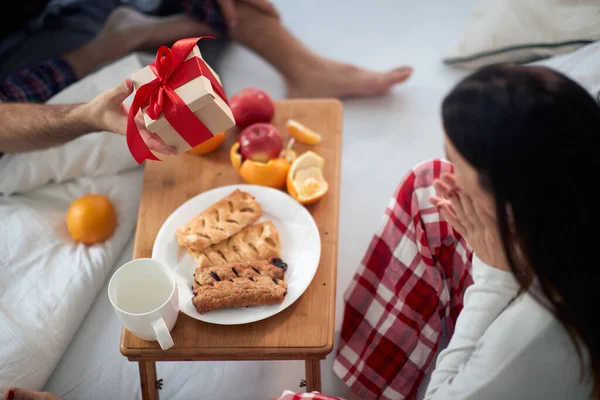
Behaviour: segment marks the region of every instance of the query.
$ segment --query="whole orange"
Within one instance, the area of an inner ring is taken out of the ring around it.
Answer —
[[[219,148],[224,141],[226,135],[226,131],[223,131],[212,138],[189,150],[187,152],[194,155],[204,155],[212,152]]]
[[[116,227],[117,221],[117,216],[116,211],[112,203],[106,196],[98,194],[89,194],[75,200],[70,206],[67,212],[67,227],[70,235],[75,241],[90,245],[103,242],[112,236]]]

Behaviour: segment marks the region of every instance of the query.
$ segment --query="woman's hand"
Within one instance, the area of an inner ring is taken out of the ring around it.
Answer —
[[[126,135],[129,106],[123,103],[133,91],[133,85],[130,79],[126,79],[123,83],[115,88],[105,91],[83,106],[83,118],[89,119],[93,130],[113,132]],[[147,131],[142,116],[139,112],[135,120],[139,131],[144,141],[150,150],[163,154],[174,155],[178,153],[177,149],[166,144],[157,134]]]
[[[489,265],[502,270],[510,270],[500,237],[496,218],[487,211],[482,209],[467,196],[458,189],[453,174],[443,174],[440,179],[433,182],[438,196],[431,197],[430,202],[439,209],[441,214],[452,226],[470,245],[479,259]]]

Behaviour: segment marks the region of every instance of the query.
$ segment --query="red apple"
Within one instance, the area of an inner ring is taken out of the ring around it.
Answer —
[[[240,144],[240,153],[244,159],[250,159],[254,161],[262,162],[266,163],[270,160],[278,157],[282,150],[282,136],[275,126],[269,123],[256,123],[244,129],[239,136],[238,140]]]
[[[235,120],[238,127],[242,129],[255,123],[264,122],[270,122],[274,116],[275,107],[271,97],[264,91],[257,88],[246,88],[237,93],[230,98],[229,103]]]

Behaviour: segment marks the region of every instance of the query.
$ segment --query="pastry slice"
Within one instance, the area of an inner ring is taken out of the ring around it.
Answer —
[[[252,224],[262,216],[262,209],[260,205],[253,196],[246,192],[240,190],[236,190],[221,200],[220,200],[198,215],[177,230],[176,235],[178,244],[191,250],[196,251],[200,251],[214,244],[226,239]]]
[[[279,234],[272,221],[267,221],[262,223],[249,226],[225,240],[198,252],[194,251],[189,251],[201,268],[233,263],[257,261],[280,257],[281,249]]]
[[[242,307],[249,306],[278,304],[282,303],[287,293],[287,283],[281,280],[264,276],[252,278],[240,278],[218,281],[212,284],[199,286],[195,292],[192,300],[196,310],[200,313],[205,313],[212,310],[230,307]]]
[[[196,290],[199,286],[213,284],[216,282],[238,278],[254,278],[264,276],[280,280],[284,280],[284,274],[288,265],[278,258],[272,258],[271,260],[267,260],[252,262],[234,263],[216,266],[201,268],[196,268],[194,275],[194,290]]]

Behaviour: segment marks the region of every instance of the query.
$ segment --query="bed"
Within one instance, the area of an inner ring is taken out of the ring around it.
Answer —
[[[0,389],[9,383],[43,389],[67,399],[140,399],[138,365],[128,362],[119,352],[120,324],[106,297],[107,279],[116,268],[131,259],[133,233],[143,170],[127,157],[124,138],[107,133],[100,133],[36,156],[36,162],[28,164],[26,160],[0,159],[0,169],[17,168],[21,173],[0,178],[0,208],[4,229],[0,230],[3,255],[0,285],[1,306],[0,325]],[[416,69],[412,79],[385,97],[345,100],[338,275],[337,327],[341,326],[343,294],[394,189],[407,170],[424,159],[442,156],[442,134],[438,106],[443,96],[467,71],[450,68],[440,61],[450,38],[459,34],[475,0],[456,2],[433,0],[427,2],[387,1],[380,7],[365,8],[360,0],[346,0],[342,12],[335,3],[312,0],[299,3],[277,1],[285,24],[311,48],[328,56],[377,70],[407,63]],[[158,378],[163,380],[162,399],[212,398],[227,399],[267,399],[279,396],[284,389],[302,391],[299,385],[304,376],[303,362],[158,363]],[[90,189],[114,195],[121,218],[116,234],[106,245],[86,248],[68,243],[63,214],[71,201]],[[273,68],[241,46],[227,47],[217,67],[229,95],[247,86],[261,87],[278,99],[285,96],[283,83]],[[54,103],[83,100],[108,87],[114,86],[125,76],[140,68],[147,59],[133,54],[105,68],[55,97]],[[596,43],[579,50],[575,57],[557,57],[548,64],[574,74],[595,96],[600,88],[600,56]],[[323,392],[344,397],[348,388],[332,373],[332,354],[322,365]],[[351,32],[332,22],[344,20],[354,23]],[[68,163],[58,162],[71,155]],[[48,163],[56,167],[41,168]]]

